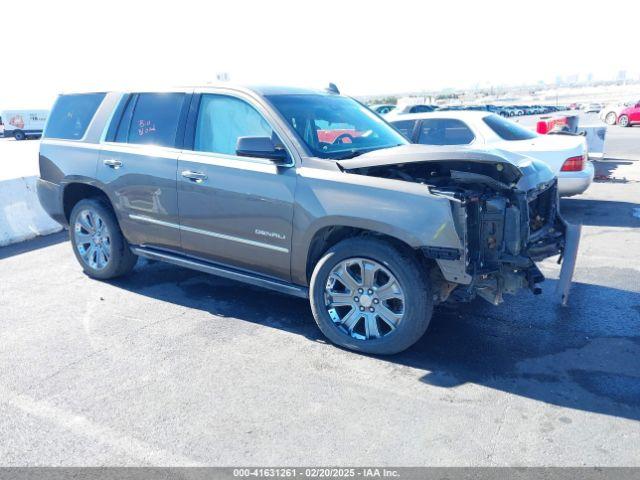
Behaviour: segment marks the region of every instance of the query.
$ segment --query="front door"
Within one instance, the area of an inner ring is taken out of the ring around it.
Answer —
[[[294,193],[296,181],[295,168],[277,166],[267,159],[236,156],[235,147],[239,136],[273,136],[273,129],[250,100],[228,95],[203,94],[200,99],[193,131],[192,151],[183,151],[178,160],[178,204],[180,216],[182,247],[185,253],[211,261],[285,280],[290,280],[290,256]]]

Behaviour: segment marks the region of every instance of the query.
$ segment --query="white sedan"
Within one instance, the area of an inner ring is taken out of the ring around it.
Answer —
[[[588,160],[587,148],[585,137],[564,135],[540,135],[496,114],[480,111],[444,111],[427,113],[398,115],[389,114],[384,118],[414,143],[434,145],[468,145],[476,147],[494,148],[517,153],[538,159],[549,165],[558,178],[558,188],[561,196],[570,196],[582,193],[589,187],[593,180],[594,170],[593,164]]]

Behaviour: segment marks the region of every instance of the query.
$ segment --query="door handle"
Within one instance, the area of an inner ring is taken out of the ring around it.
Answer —
[[[196,172],[188,170],[181,172],[182,176],[196,183],[201,183],[206,180],[208,178],[206,174],[200,172]]]
[[[104,161],[103,159],[103,164],[109,167],[114,169],[118,169],[122,167],[122,163],[120,160],[112,159],[105,159]]]

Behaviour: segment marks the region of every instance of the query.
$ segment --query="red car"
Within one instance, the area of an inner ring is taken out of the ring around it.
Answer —
[[[634,124],[640,124],[640,101],[633,106],[623,109],[620,113],[618,117],[617,124],[623,127],[628,127]]]

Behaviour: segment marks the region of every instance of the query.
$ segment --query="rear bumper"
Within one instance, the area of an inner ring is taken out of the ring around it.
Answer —
[[[63,207],[63,190],[61,186],[57,184],[40,179],[37,179],[37,192],[40,203],[43,208],[52,219],[64,226],[67,226],[68,224]]]
[[[584,170],[577,172],[559,172],[558,177],[558,184],[559,194],[562,196],[569,196],[581,194],[591,185],[594,177],[594,166],[590,161],[586,161]]]

